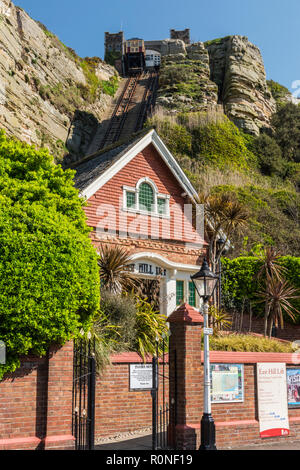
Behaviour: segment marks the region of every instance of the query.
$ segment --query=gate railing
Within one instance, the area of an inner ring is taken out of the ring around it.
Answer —
[[[170,449],[174,448],[174,431],[176,424],[176,391],[177,387],[176,372],[176,357],[175,353],[172,357],[168,356],[169,360],[169,372],[167,376],[166,371],[167,343],[164,338],[161,345],[162,353],[160,360],[159,357],[159,349],[157,344],[157,354],[154,356],[152,361],[153,387],[151,392],[152,396],[152,450],[165,449]],[[170,377],[170,364],[173,360],[172,369],[175,373]],[[170,402],[170,386],[175,392]]]
[[[95,391],[96,369],[96,363],[94,355],[94,343],[89,340],[79,339],[74,342],[73,378],[73,398],[72,421],[72,432],[75,439],[75,450],[94,450],[95,421]]]

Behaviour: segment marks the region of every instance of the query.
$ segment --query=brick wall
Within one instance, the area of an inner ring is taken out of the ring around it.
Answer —
[[[73,355],[73,343],[67,343],[63,348],[51,347],[47,357],[42,358],[32,357],[26,357],[21,362],[21,366],[15,373],[6,375],[0,383],[0,450],[7,449],[72,449],[74,445],[74,440],[71,434],[72,410]]]
[[[141,430],[152,426],[152,399],[150,390],[140,391],[130,391],[129,375],[130,364],[141,363],[142,361],[139,355],[135,353],[125,353],[111,357],[112,365],[106,369],[101,376],[97,378],[96,387],[95,428],[95,436],[96,440],[102,438],[115,436],[119,434],[134,431]],[[162,387],[160,387],[159,406],[162,402]],[[168,377],[168,364],[165,364],[165,373]],[[168,398],[168,383],[166,383],[166,395]],[[146,363],[150,363],[152,359],[148,358]],[[160,374],[163,370],[162,364],[160,366]]]
[[[27,357],[22,360],[21,368],[14,373],[6,376],[0,383],[0,449],[72,449],[75,441],[71,435],[73,346],[69,343],[62,348],[52,348],[48,357],[44,358]],[[282,438],[261,439],[259,433],[256,374],[256,362],[282,362],[293,366],[293,358],[292,354],[268,353],[244,353],[211,351],[211,363],[233,363],[244,364],[244,402],[236,403],[212,404],[212,413],[216,427],[216,442],[219,449],[237,447],[246,445],[278,442],[279,439],[290,440],[300,439],[300,409],[289,409],[290,436]],[[174,350],[176,350],[177,376],[177,449],[197,449],[200,443],[200,422],[203,411],[203,355],[199,350],[199,335],[201,335],[201,318],[188,316],[183,325],[178,322],[171,324],[170,371],[167,362],[165,366],[165,376],[173,376]],[[95,438],[98,439],[152,427],[152,400],[150,391],[131,391],[129,381],[129,364],[142,362],[140,357],[133,352],[112,356],[110,366],[96,379]],[[174,381],[170,382],[170,395],[174,397]],[[160,386],[159,406],[162,402],[162,386]],[[160,375],[164,371],[160,363]],[[165,391],[168,398],[168,386]]]
[[[277,442],[281,439],[294,440],[300,438],[300,409],[289,409],[290,435],[284,438],[280,437],[268,439],[261,439],[259,433],[256,373],[256,363],[282,362],[292,366],[300,363],[300,357],[290,353],[258,353],[236,352],[212,352],[210,354],[210,363],[244,364],[244,401],[240,403],[212,403],[212,415],[215,421],[216,429],[216,443],[218,448],[229,448],[252,444],[257,444]],[[170,356],[175,353],[177,358],[177,374],[179,382],[180,397],[177,401],[176,445],[179,450],[192,450],[198,448],[200,444],[200,423],[203,413],[203,397],[204,393],[203,384],[204,380],[203,373],[203,354],[198,350],[201,339],[201,320],[199,313],[186,304],[176,310],[169,318],[171,331],[170,342]],[[173,374],[173,364],[171,360],[170,365],[170,375]],[[174,388],[170,387],[170,394],[174,397]]]

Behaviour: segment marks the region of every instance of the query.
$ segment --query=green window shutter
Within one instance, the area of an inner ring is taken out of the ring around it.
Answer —
[[[160,198],[158,198],[157,201],[158,209],[158,213],[161,214],[166,214],[166,209],[167,205],[166,203],[166,199]]]
[[[184,281],[176,281],[176,305],[179,305],[183,302],[184,298]]]
[[[135,193],[133,192],[127,191],[126,194],[126,207],[129,208],[135,208],[135,204],[136,202],[135,197]]]
[[[154,211],[154,193],[152,188],[149,184],[145,183],[142,183],[139,189],[139,209],[144,210],[150,212]]]
[[[190,306],[196,307],[196,297],[195,286],[193,282],[189,282],[189,302],[188,302]]]

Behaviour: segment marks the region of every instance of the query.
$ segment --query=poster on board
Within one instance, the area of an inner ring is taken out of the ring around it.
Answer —
[[[288,436],[290,432],[289,428],[288,411],[287,390],[286,363],[258,363],[257,366],[258,410],[259,414],[260,436],[263,438],[278,436]]]
[[[288,406],[293,408],[296,407],[300,407],[300,368],[287,368],[287,386],[288,402]]]
[[[242,364],[211,364],[211,403],[244,402],[244,370]]]
[[[130,364],[130,390],[148,390],[152,389],[153,378],[152,375],[152,364]]]

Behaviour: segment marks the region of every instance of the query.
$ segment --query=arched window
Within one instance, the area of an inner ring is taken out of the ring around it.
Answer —
[[[152,186],[147,183],[143,183],[140,185],[139,192],[139,208],[143,210],[145,210],[149,212],[153,212],[154,210],[154,192]]]
[[[170,206],[169,208],[170,196],[167,194],[160,194],[155,183],[146,177],[138,181],[135,187],[123,186],[123,209],[132,212],[136,212],[144,214],[149,214],[160,217],[169,218],[170,216]]]

